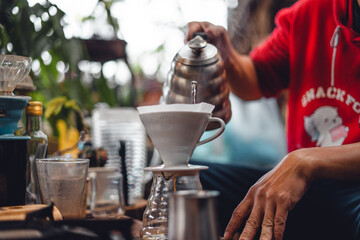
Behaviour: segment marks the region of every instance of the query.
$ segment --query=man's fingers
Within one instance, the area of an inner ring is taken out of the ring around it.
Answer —
[[[185,38],[185,42],[190,41],[194,32],[200,31],[202,30],[201,28],[201,24],[198,22],[190,22],[187,27],[185,35],[186,36]]]
[[[274,203],[269,201],[266,206],[265,211],[264,217],[262,223],[262,228],[261,233],[260,240],[272,240],[274,227],[275,206]]]
[[[239,240],[252,240],[256,234],[260,227],[261,221],[262,221],[264,212],[262,206],[258,207],[255,204],[253,208],[253,209],[248,219],[247,219],[245,227],[241,235],[240,236]]]
[[[212,24],[208,22],[189,22],[187,28],[185,38],[185,42],[190,41],[192,38],[194,33],[197,32],[208,32],[211,28]]]
[[[208,24],[209,23],[203,22],[190,22],[187,27],[186,38],[185,37],[186,42],[192,39],[194,33],[197,32],[204,32],[205,29]]]
[[[246,201],[241,202],[233,212],[232,216],[227,226],[225,231],[224,238],[228,240],[228,239],[232,239],[232,238],[245,219],[249,214],[252,206],[251,206],[250,202],[245,200]]]
[[[275,240],[282,240],[285,228],[287,216],[288,216],[288,211],[285,209],[281,207],[278,207],[276,211],[275,217],[274,220],[274,236]]]

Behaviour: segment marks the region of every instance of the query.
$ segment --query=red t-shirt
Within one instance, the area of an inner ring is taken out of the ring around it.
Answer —
[[[288,145],[289,151],[304,147],[325,146],[332,146],[356,142],[360,141],[360,35],[352,29],[353,16],[352,11],[353,0],[300,0],[291,7],[280,11],[275,20],[277,26],[267,40],[251,52],[251,56],[255,64],[261,90],[265,96],[276,96],[282,89],[289,89],[287,128]],[[335,54],[330,42],[335,33],[338,26],[338,43]],[[332,60],[335,61],[332,69]],[[332,70],[334,78],[332,82]]]

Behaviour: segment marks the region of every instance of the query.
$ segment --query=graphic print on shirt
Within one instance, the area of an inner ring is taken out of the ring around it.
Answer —
[[[337,108],[329,106],[322,106],[315,110],[312,115],[304,117],[304,123],[306,132],[310,136],[312,141],[316,141],[316,146],[324,147],[325,146],[341,146],[348,134],[349,128],[343,125],[342,118],[338,114]]]

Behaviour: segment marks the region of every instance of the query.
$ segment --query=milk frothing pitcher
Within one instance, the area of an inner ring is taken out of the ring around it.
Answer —
[[[217,221],[216,202],[216,198],[220,193],[216,191],[199,191],[189,190],[187,191],[180,191],[172,193],[169,197],[169,209],[168,236],[169,240],[218,240],[219,238]]]

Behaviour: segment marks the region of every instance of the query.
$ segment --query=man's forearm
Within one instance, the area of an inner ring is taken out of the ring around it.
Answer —
[[[323,179],[346,180],[360,180],[360,143],[352,143],[354,144],[341,145],[343,146],[326,147],[306,148],[295,151],[290,154],[296,154],[298,158],[304,159],[304,170],[309,174],[311,179]]]
[[[225,63],[226,78],[229,85],[230,89],[234,94],[238,96],[244,100],[255,100],[261,98],[262,94],[260,90],[254,64],[249,56],[243,55],[238,54],[233,51],[230,56]]]

